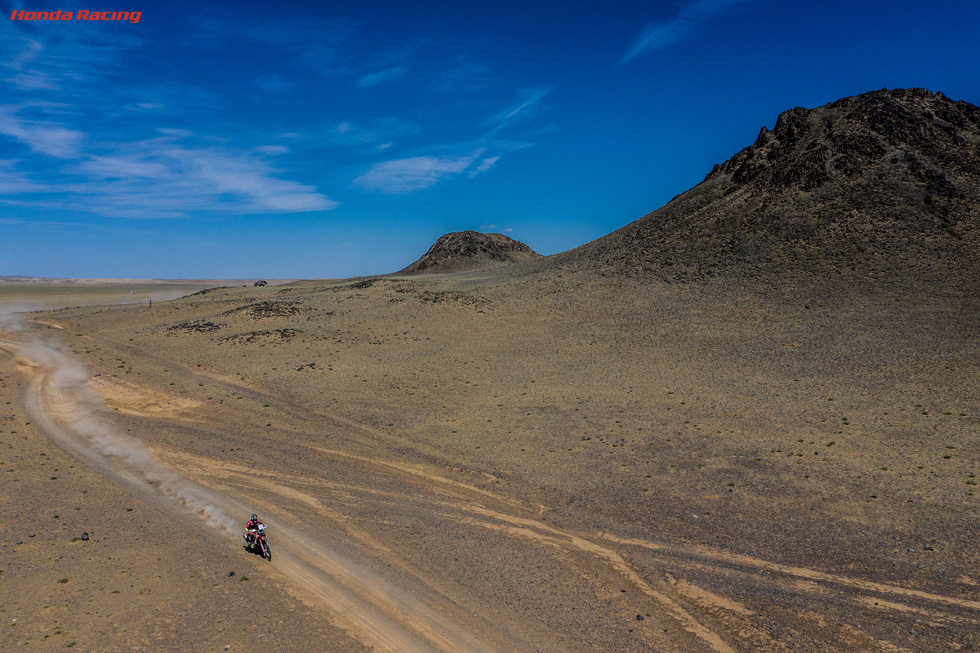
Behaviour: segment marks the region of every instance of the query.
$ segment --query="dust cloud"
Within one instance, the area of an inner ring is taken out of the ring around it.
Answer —
[[[85,367],[54,344],[37,340],[14,342],[18,363],[44,375],[47,391],[56,405],[54,412],[70,441],[64,444],[87,456],[98,456],[113,462],[132,478],[149,486],[187,512],[196,516],[211,527],[230,535],[237,533],[237,524],[229,516],[206,500],[192,482],[172,470],[158,460],[138,439],[120,432],[104,419],[105,405],[98,395],[88,384],[89,374]],[[11,310],[4,310],[0,315],[0,328],[14,333],[23,332],[23,327]]]

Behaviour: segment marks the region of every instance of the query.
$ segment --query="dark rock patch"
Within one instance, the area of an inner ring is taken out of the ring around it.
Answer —
[[[231,335],[220,339],[220,342],[228,342],[234,344],[250,344],[260,342],[269,342],[274,343],[287,341],[303,332],[297,329],[287,328],[282,329],[253,331],[245,333]]]
[[[216,323],[208,321],[202,321],[185,321],[169,326],[168,331],[172,332],[204,334],[219,330],[223,327]]]
[[[279,300],[275,301],[265,301],[253,303],[232,309],[220,314],[220,316],[230,316],[238,314],[245,314],[257,320],[261,319],[287,317],[298,315],[309,310],[306,305],[294,301]]]

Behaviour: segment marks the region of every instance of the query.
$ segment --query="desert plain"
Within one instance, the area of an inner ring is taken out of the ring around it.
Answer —
[[[969,283],[927,284],[807,276],[674,282],[531,262],[480,271],[303,282],[268,288],[222,287],[166,301],[33,312],[5,322],[0,379],[0,548],[0,647],[4,650],[179,650],[840,651],[975,650],[980,643],[980,577],[977,548],[978,301]],[[271,562],[243,551],[240,527],[253,510],[270,526]]]

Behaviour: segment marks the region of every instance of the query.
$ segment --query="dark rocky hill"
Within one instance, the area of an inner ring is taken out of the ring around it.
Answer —
[[[431,273],[448,272],[495,267],[515,262],[532,260],[542,257],[526,245],[507,236],[497,233],[486,234],[473,231],[464,231],[445,234],[438,239],[422,257],[404,269],[399,273]]]
[[[628,274],[650,274],[670,280],[772,272],[836,273],[870,275],[929,275],[965,277],[980,271],[980,108],[921,89],[874,91],[813,109],[796,108],[782,113],[771,131],[763,127],[755,143],[713,169],[703,182],[652,213],[604,237],[553,258],[556,264],[590,267]]]

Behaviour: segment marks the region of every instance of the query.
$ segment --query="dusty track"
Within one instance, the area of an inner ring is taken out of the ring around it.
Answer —
[[[316,542],[287,521],[276,519],[274,531],[275,555],[272,574],[293,586],[306,601],[315,601],[327,609],[333,622],[376,649],[391,651],[470,651],[497,650],[501,645],[482,638],[456,623],[450,602],[410,596],[367,569]],[[182,520],[199,527],[201,519],[210,525],[226,545],[239,537],[227,515],[248,514],[250,504],[208,488],[158,462],[139,443],[111,430],[107,423],[96,424],[86,415],[81,429],[78,414],[87,398],[79,395],[80,385],[57,380],[64,370],[54,366],[54,356],[43,362],[34,361],[14,342],[0,341],[0,348],[20,353],[20,363],[34,372],[22,398],[26,410],[43,432],[62,448],[112,481]],[[125,448],[136,454],[111,455],[110,451],[118,453]]]
[[[344,509],[326,505],[315,493],[334,485],[358,502],[402,503],[412,510],[487,531],[546,551],[553,556],[578,560],[626,581],[648,598],[649,609],[693,636],[683,650],[731,651],[739,648],[754,611],[709,589],[747,582],[767,588],[769,592],[797,596],[814,605],[848,604],[895,614],[913,614],[937,624],[975,628],[980,624],[980,601],[916,590],[795,566],[783,565],[701,546],[682,546],[621,537],[611,533],[586,535],[557,528],[527,514],[519,501],[392,461],[309,445],[309,455],[348,459],[351,464],[397,481],[389,492],[348,481],[340,483],[276,470],[264,470],[168,448],[155,451],[153,466],[127,464],[125,457],[106,455],[78,425],[79,406],[89,401],[79,385],[61,381],[55,364],[24,360],[33,377],[22,398],[27,412],[54,442],[108,478],[187,522],[209,521],[224,546],[239,536],[225,516],[246,514],[255,506],[274,516],[272,532],[274,563],[258,566],[290,588],[298,598],[326,609],[332,622],[378,650],[522,650],[534,646],[515,624],[494,622],[493,617],[472,615],[462,599],[411,567],[374,536],[360,528]],[[295,516],[300,505],[347,536],[347,540],[311,532],[309,520]],[[666,573],[640,573],[629,556],[650,555]],[[863,642],[881,650],[906,650],[889,641],[864,638]],[[783,648],[761,632],[754,632],[756,646]],[[17,343],[0,342],[0,347],[16,352]],[[678,576],[699,578],[698,585]]]

